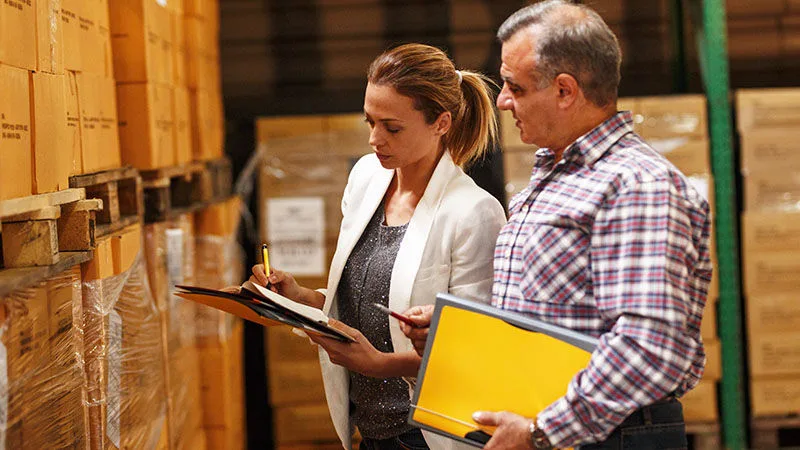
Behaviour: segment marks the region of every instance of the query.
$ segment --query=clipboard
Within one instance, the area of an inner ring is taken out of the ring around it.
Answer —
[[[586,367],[598,343],[598,339],[567,329],[530,318],[522,314],[503,310],[441,292],[437,296],[429,335],[411,403],[408,423],[482,449],[494,430],[479,425],[470,418],[475,411],[507,411],[533,418],[542,410],[566,393],[569,383],[575,374]]]
[[[353,338],[328,324],[328,318],[321,310],[295,302],[263,287],[252,283],[248,281],[243,284],[239,292],[235,293],[195,286],[177,285],[174,295],[192,301],[235,315],[249,321],[265,326],[274,326],[287,325],[312,334],[320,335],[346,342],[355,342]]]

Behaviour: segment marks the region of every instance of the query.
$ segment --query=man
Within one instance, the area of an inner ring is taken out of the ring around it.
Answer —
[[[504,84],[496,106],[512,112],[523,141],[539,147],[529,185],[511,200],[509,221],[498,238],[494,264],[493,305],[598,337],[599,344],[586,368],[574,376],[565,395],[531,419],[507,412],[477,412],[473,419],[480,424],[498,426],[486,449],[573,447],[592,449],[623,447],[651,449],[688,447],[679,397],[695,387],[703,372],[705,357],[699,329],[710,277],[708,205],[678,170],[633,133],[630,112],[616,112],[621,56],[617,40],[602,19],[588,7],[557,0],[548,0],[519,10],[505,21],[497,34],[503,45],[501,74]],[[420,350],[428,331],[403,327]],[[421,325],[429,321],[431,310],[412,309],[407,312]]]

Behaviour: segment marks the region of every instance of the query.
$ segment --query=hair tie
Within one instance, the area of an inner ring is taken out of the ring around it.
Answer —
[[[463,76],[461,71],[459,70],[455,70],[455,72],[458,77],[459,86],[461,83],[462,85],[463,80]]]

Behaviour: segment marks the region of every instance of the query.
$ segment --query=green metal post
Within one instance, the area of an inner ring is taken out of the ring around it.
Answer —
[[[732,146],[732,123],[727,45],[725,4],[724,0],[693,0],[693,20],[695,27],[702,75],[708,101],[712,166],[715,180],[716,208],[715,222],[717,242],[720,291],[719,306],[719,330],[722,347],[721,413],[725,447],[732,450],[745,449],[747,440],[745,415],[742,350],[743,346],[737,223],[738,219],[735,180],[736,167]]]

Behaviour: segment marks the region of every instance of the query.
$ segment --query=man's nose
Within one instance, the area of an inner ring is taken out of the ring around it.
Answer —
[[[507,92],[507,89],[504,87],[500,92],[497,98],[496,103],[497,108],[501,110],[511,110],[511,99]]]

